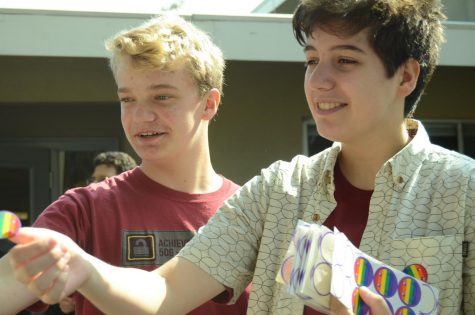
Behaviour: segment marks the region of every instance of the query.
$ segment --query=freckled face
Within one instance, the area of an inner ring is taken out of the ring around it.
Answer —
[[[318,133],[329,140],[350,143],[373,136],[381,130],[387,130],[389,126],[397,126],[403,117],[401,116],[403,100],[397,97],[397,89],[398,83],[397,76],[388,79],[383,63],[370,45],[368,38],[368,30],[364,29],[355,35],[346,37],[337,37],[320,29],[316,28],[308,39],[305,54],[307,67],[305,76],[304,87],[308,104],[317,126]]]
[[[118,94],[121,104],[121,120],[127,138],[134,149],[142,160],[142,163],[162,161],[173,161],[176,157],[188,153],[198,138],[197,134],[205,101],[200,97],[197,85],[190,75],[182,68],[169,72],[157,70],[139,70],[134,68],[129,61],[124,60],[119,65],[115,76],[118,88]]]

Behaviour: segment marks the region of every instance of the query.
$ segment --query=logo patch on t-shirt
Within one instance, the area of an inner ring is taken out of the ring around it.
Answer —
[[[154,260],[156,256],[155,249],[155,237],[152,233],[151,235],[127,235],[127,254],[128,252],[127,259],[128,261],[145,260]]]
[[[162,265],[175,256],[194,235],[194,231],[122,231],[122,266],[132,266],[149,265],[158,266]]]

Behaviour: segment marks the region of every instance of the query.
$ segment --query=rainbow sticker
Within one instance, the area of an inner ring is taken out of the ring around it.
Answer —
[[[419,303],[421,296],[421,290],[418,284],[414,278],[410,277],[406,277],[402,278],[399,284],[399,296],[400,298],[403,303],[409,306],[414,306]]]
[[[396,292],[398,288],[397,278],[394,272],[388,268],[382,267],[377,270],[374,277],[374,284],[376,291],[380,294],[385,297],[392,297]]]
[[[365,258],[364,257],[360,257],[356,259],[354,266],[354,274],[356,283],[360,286],[369,286],[371,283],[373,279],[373,272],[371,263]]]
[[[396,312],[395,315],[416,315],[414,311],[411,309],[407,307],[403,307],[399,308]]]
[[[413,264],[406,266],[403,270],[403,272],[413,277],[422,281],[427,282],[428,278],[428,274],[426,268],[420,264]]]
[[[353,311],[354,315],[365,315],[369,313],[369,308],[363,301],[360,296],[358,288],[355,288],[352,294],[352,299]]]
[[[13,213],[9,211],[4,210],[0,210],[0,238],[9,238],[15,235],[21,226],[21,222],[17,216]]]

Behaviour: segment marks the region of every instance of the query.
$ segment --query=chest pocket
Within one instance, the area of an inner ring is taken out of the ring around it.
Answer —
[[[418,264],[423,266],[427,272],[427,282],[439,290],[439,314],[457,314],[460,307],[462,286],[462,245],[463,237],[454,235],[448,236],[444,235],[438,236],[409,239],[392,240],[389,255],[389,264],[397,269],[402,270],[408,266]]]

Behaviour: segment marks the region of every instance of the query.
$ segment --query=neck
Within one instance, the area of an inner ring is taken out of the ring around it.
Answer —
[[[378,134],[378,136],[372,139],[366,139],[365,143],[351,144],[346,143],[342,144],[342,149],[339,156],[339,165],[342,172],[349,182],[356,187],[365,190],[374,190],[375,176],[384,163],[402,149],[410,140],[403,122],[399,127],[397,132],[393,132],[382,134]]]
[[[223,181],[222,177],[215,172],[212,165],[209,152],[208,145],[198,145],[196,150],[188,150],[162,160],[143,160],[141,166],[142,171],[151,179],[165,186],[178,191],[189,193],[208,193],[216,191],[221,187]]]

